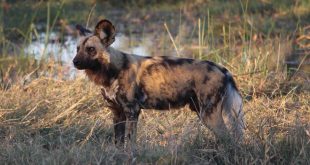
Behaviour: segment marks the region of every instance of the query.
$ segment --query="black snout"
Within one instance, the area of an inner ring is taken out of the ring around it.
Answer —
[[[83,65],[82,61],[77,58],[74,58],[73,61],[74,66],[78,69],[81,70],[79,69],[83,69],[82,65]]]
[[[80,61],[75,58],[74,57],[73,62],[74,66],[79,66],[80,65]]]
[[[100,67],[100,62],[96,59],[90,59],[79,56],[76,56],[73,60],[74,67],[80,70],[87,69],[95,70],[100,69],[101,65]]]

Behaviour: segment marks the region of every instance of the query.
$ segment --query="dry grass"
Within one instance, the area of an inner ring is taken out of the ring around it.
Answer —
[[[102,99],[97,89],[87,81],[83,79],[68,81],[55,80],[41,76],[26,86],[16,85],[5,91],[1,91],[0,136],[0,160],[9,164],[87,164],[127,162],[128,156],[125,152],[115,148],[112,141],[113,133],[111,115],[107,109],[103,108]],[[264,96],[257,97],[245,102],[245,107],[247,127],[245,134],[245,143],[240,146],[233,146],[226,144],[217,144],[211,132],[206,129],[198,120],[195,114],[186,109],[182,111],[159,112],[155,111],[144,111],[140,117],[138,137],[138,150],[135,162],[143,163],[176,164],[183,163],[187,164],[191,163],[198,164],[207,162],[211,163],[258,164],[273,163],[280,164],[295,163],[309,164],[310,144],[310,132],[309,93],[297,93],[293,91],[288,94],[271,98]]]
[[[310,129],[309,88],[307,77],[296,75],[289,79],[282,65],[276,70],[274,65],[269,65],[268,60],[277,59],[278,49],[269,49],[276,42],[265,41],[264,46],[252,47],[252,57],[248,57],[246,62],[241,63],[243,47],[235,51],[234,58],[229,59],[228,67],[234,72],[244,97],[244,108],[247,126],[245,134],[245,140],[242,145],[222,144],[217,143],[212,133],[201,124],[196,115],[186,108],[182,111],[178,110],[163,112],[148,110],[143,111],[139,121],[138,142],[138,151],[134,159],[125,151],[116,149],[113,144],[113,130],[110,110],[105,109],[99,88],[95,86],[82,76],[72,80],[65,80],[62,76],[53,74],[59,72],[64,72],[63,67],[49,67],[58,69],[44,71],[49,74],[39,76],[28,81],[15,80],[22,83],[13,83],[9,88],[3,88],[0,92],[0,161],[9,164],[114,164],[135,162],[141,164],[215,164],[310,164]],[[261,71],[257,73],[248,73],[256,71]],[[223,57],[222,61],[228,60]]]

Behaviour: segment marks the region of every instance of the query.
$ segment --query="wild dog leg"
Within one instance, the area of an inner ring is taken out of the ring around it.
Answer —
[[[140,113],[140,109],[136,107],[133,107],[129,108],[125,108],[126,122],[126,138],[127,142],[126,144],[126,148],[132,149],[132,147],[136,145],[137,134],[137,130],[138,118]]]
[[[227,128],[225,125],[222,115],[222,111],[220,107],[218,106],[219,107],[214,107],[213,111],[210,114],[205,112],[202,112],[202,114],[201,118],[204,124],[215,133],[216,137],[221,140],[228,140],[229,138],[229,136]]]
[[[118,147],[124,147],[125,137],[125,131],[126,117],[124,112],[123,109],[112,100],[108,97],[104,89],[101,89],[101,93],[103,97],[108,105],[107,106],[112,110],[113,114],[114,133],[115,137],[115,145]]]
[[[114,127],[115,141],[115,145],[118,147],[124,147],[125,137],[125,131],[126,117],[123,111],[114,109],[113,112],[113,119]]]

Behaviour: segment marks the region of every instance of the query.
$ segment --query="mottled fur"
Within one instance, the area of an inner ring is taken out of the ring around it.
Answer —
[[[233,135],[239,139],[242,135],[243,125],[242,100],[235,83],[230,73],[224,68],[210,61],[203,61],[192,59],[163,56],[155,57],[145,57],[123,53],[112,48],[110,45],[114,41],[115,35],[115,29],[111,22],[106,20],[102,20],[97,24],[94,34],[87,35],[82,38],[78,46],[77,54],[73,61],[76,68],[85,70],[87,76],[96,84],[102,86],[102,95],[107,102],[114,115],[115,143],[120,145],[124,144],[125,137],[134,144],[136,137],[136,128],[139,114],[141,109],[149,109],[168,110],[172,108],[179,108],[188,104],[191,110],[196,112],[201,120],[220,137]]]

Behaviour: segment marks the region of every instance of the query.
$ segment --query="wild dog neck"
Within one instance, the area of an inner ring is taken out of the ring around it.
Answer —
[[[94,82],[95,84],[105,86],[103,87],[108,87],[117,79],[119,74],[123,68],[128,63],[128,59],[127,54],[124,53],[114,49],[115,48],[109,47],[108,46],[107,51],[103,52],[104,56],[109,57],[109,61],[107,64],[106,60],[102,60],[104,59],[99,60],[100,64],[100,68],[96,70],[88,69],[85,70],[86,75],[88,76],[90,80]]]

